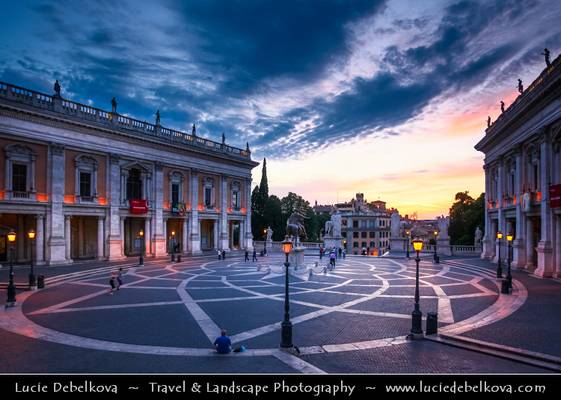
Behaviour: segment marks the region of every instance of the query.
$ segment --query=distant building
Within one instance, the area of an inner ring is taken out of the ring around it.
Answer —
[[[482,258],[498,260],[499,246],[503,246],[502,257],[506,257],[505,238],[500,242],[496,239],[497,231],[513,234],[513,266],[524,269],[543,277],[561,277],[561,57],[557,57],[493,124],[486,129],[484,138],[474,147],[484,153],[485,186],[486,208]]]
[[[334,210],[334,206],[332,205],[318,205],[317,201],[315,201],[315,205],[312,208],[315,214],[318,215],[323,215],[321,214],[327,215],[331,214]]]
[[[382,253],[388,249],[390,236],[390,219],[392,210],[386,209],[386,203],[380,200],[369,203],[365,200],[363,193],[357,193],[355,198],[347,203],[339,203],[334,206],[335,210],[342,214],[342,226],[341,233],[343,237],[343,243],[346,249],[349,254],[364,254],[367,250],[371,254]]]

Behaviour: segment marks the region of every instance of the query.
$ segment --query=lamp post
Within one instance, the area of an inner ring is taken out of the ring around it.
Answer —
[[[406,250],[406,258],[409,259],[410,259],[410,254],[409,250],[410,246],[410,236],[411,232],[410,230],[406,230],[407,241]]]
[[[439,258],[437,252],[437,246],[438,230],[434,230],[433,232],[434,238],[434,254],[433,259],[434,257],[434,263],[437,264],[439,263]]]
[[[30,240],[32,244],[31,253],[31,263],[29,277],[29,288],[32,289],[36,288],[36,278],[34,272],[34,262],[33,251],[34,247],[33,245],[36,234],[34,230],[32,228],[28,233],[28,237]]]
[[[509,292],[512,290],[512,285],[511,264],[511,252],[513,237],[512,233],[508,233],[506,236],[507,241],[508,245],[507,250],[508,254],[507,255],[507,276],[506,278],[508,286]]]
[[[501,231],[498,231],[496,235],[496,237],[498,241],[498,255],[497,270],[496,277],[498,278],[502,278],[502,274],[501,255],[501,241],[503,237],[503,235]]]
[[[264,242],[264,246],[263,255],[267,255],[266,247],[267,233],[267,229],[264,229],[263,232]]]
[[[171,235],[170,243],[171,251],[171,261],[174,262],[175,260],[175,234],[176,234],[174,230],[172,230]]]
[[[140,230],[138,235],[141,243],[140,249],[139,266],[143,266],[144,264],[144,245],[145,247],[144,240],[144,231],[142,230]]]
[[[7,234],[8,242],[9,242],[10,260],[9,283],[7,289],[7,300],[6,307],[11,307],[15,305],[16,299],[16,289],[14,283],[13,261],[14,257],[14,244],[16,240],[16,234],[14,230],[12,230]]]
[[[292,249],[293,244],[287,235],[282,243],[282,248],[286,258],[284,263],[285,269],[285,291],[284,314],[284,319],[281,325],[281,341],[280,348],[289,348],[293,347],[292,340],[292,323],[290,322],[289,307],[289,269],[290,265],[289,260],[289,255]]]
[[[419,293],[419,273],[420,253],[422,249],[423,245],[423,241],[419,239],[415,239],[412,241],[414,249],[416,252],[416,256],[415,260],[416,264],[416,275],[415,298],[415,303],[414,310],[412,313],[412,327],[410,337],[413,339],[423,335],[422,326],[422,314],[419,303],[420,298]]]

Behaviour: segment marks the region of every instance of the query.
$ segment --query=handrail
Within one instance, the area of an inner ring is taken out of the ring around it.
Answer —
[[[110,129],[120,129],[134,132],[148,136],[161,138],[167,141],[212,151],[246,159],[251,159],[251,152],[238,148],[184,132],[164,127],[158,124],[153,124],[116,113],[111,112],[87,105],[69,100],[56,95],[49,95],[0,81],[0,99],[4,99],[18,103],[25,104],[31,107],[58,113],[72,118],[107,126]]]

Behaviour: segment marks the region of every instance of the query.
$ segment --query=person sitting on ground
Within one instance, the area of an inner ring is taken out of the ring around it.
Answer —
[[[222,330],[221,332],[221,336],[217,337],[214,343],[217,353],[222,354],[226,354],[230,353],[232,349],[231,346],[231,341],[227,334],[226,330]]]

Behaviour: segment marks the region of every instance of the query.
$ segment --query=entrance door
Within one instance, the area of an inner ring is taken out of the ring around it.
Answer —
[[[533,248],[532,255],[532,261],[534,266],[538,266],[538,258],[537,247],[541,237],[541,218],[533,218],[533,223],[532,225],[533,229],[533,233],[532,238],[533,236],[532,250]]]
[[[124,223],[125,227],[125,235],[124,251],[126,256],[139,256],[141,249],[141,242],[138,238],[139,232],[145,228],[145,222],[144,218],[126,218]],[[143,233],[146,235],[146,232]]]
[[[231,222],[230,230],[231,244],[232,249],[240,249],[240,223],[236,221],[232,221],[234,222]]]
[[[0,261],[3,262],[7,261],[8,259],[7,239],[6,235],[2,234],[1,236],[0,234]]]
[[[212,250],[214,247],[214,220],[201,220],[201,250]]]

